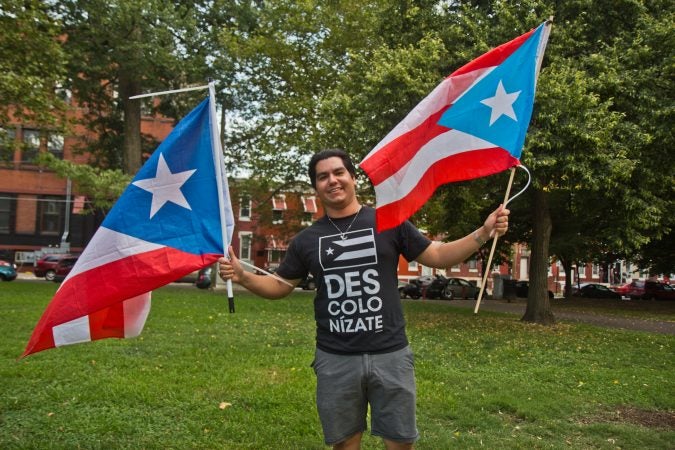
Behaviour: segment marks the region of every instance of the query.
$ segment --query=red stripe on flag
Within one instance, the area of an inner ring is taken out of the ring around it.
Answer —
[[[122,338],[125,336],[124,329],[124,309],[123,302],[119,302],[107,308],[100,310],[89,315],[89,323],[91,338],[92,341],[106,338]]]
[[[418,184],[412,189],[408,195],[394,202],[382,206],[378,206],[376,212],[378,232],[397,226],[406,220],[422,206],[431,197],[438,186],[447,183],[461,181],[494,174],[519,164],[519,160],[506,151],[500,148],[492,148],[460,153],[436,162],[421,176]]]
[[[436,124],[442,115],[449,107],[445,107],[427,118],[424,122],[414,129],[398,137],[383,147],[370,157],[360,164],[360,168],[365,171],[373,184],[377,185],[397,172],[419,151],[421,147],[434,138],[439,135],[449,131],[449,128]]]
[[[39,321],[22,356],[55,347],[52,331],[53,327],[87,315],[98,323],[112,327],[109,333],[120,323],[117,313],[101,312],[100,318],[96,313],[118,303],[121,309],[123,301],[165,285],[191,272],[215,262],[222,255],[197,255],[180,251],[169,247],[134,255],[93,268],[69,278],[62,284]],[[99,327],[89,326],[92,330]],[[122,338],[124,333],[122,324]]]
[[[537,27],[528,32],[508,42],[501,45],[474,59],[451,74],[448,78],[449,78],[470,72],[476,70],[494,66],[501,64],[537,30]]]

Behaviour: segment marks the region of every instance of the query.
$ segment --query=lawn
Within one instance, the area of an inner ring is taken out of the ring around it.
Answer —
[[[168,286],[153,293],[153,307],[145,329],[139,339],[109,340],[50,350],[17,360],[57,285],[42,281],[19,280],[1,285],[0,298],[0,381],[0,449],[325,449],[314,404],[315,383],[312,368],[314,326],[311,294],[299,292],[284,300],[268,301],[237,292],[237,312],[229,315],[224,293],[204,291],[188,286]],[[675,442],[675,337],[567,324],[545,327],[521,323],[517,317],[482,311],[477,317],[472,311],[428,302],[405,302],[410,341],[415,352],[418,387],[418,449],[477,448],[527,449],[531,448],[672,449]],[[383,448],[379,440],[367,436],[363,449]]]

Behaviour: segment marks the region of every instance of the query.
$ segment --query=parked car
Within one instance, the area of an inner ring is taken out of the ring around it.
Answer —
[[[573,290],[573,295],[581,297],[592,298],[619,299],[621,299],[621,295],[615,292],[604,285],[595,283],[584,283],[577,288]]]
[[[59,261],[64,258],[76,256],[71,254],[48,254],[36,261],[33,268],[33,272],[36,277],[40,278],[44,277],[47,281],[53,281],[55,273],[55,269]]]
[[[636,281],[631,283],[631,288],[628,295],[632,299],[663,300],[675,300],[675,290],[671,285],[655,281]]]
[[[16,268],[14,264],[8,262],[0,259],[0,279],[3,281],[13,281],[17,276]]]
[[[611,287],[612,290],[617,293],[623,297],[629,297],[633,286],[633,283],[627,283],[620,286]]]
[[[308,273],[307,277],[303,278],[298,284],[297,287],[301,288],[304,290],[315,290],[316,288],[316,283],[312,275]]]
[[[70,272],[77,261],[79,257],[75,256],[69,256],[59,260],[54,269],[54,273],[52,281],[56,282],[60,282],[64,280]]]
[[[402,298],[409,297],[415,299],[419,298],[423,296],[430,299],[441,299],[450,300],[454,298],[469,298],[476,299],[480,289],[475,285],[464,279],[460,278],[447,278],[441,275],[437,275],[433,278],[427,276],[414,279],[406,285],[398,289]]]
[[[456,298],[469,299],[477,299],[480,289],[478,286],[471,282],[461,278],[448,278],[446,286],[443,293],[443,298],[448,300]]]
[[[525,280],[519,280],[515,282],[515,295],[518,297],[527,298],[529,294],[529,282]],[[549,299],[553,299],[554,295],[552,291],[548,289],[548,295]],[[507,281],[509,280],[504,280]]]
[[[419,299],[423,294],[425,289],[432,283],[433,279],[431,276],[421,276],[416,278],[412,279],[406,284],[398,287],[399,293],[401,298],[406,298]]]
[[[195,282],[195,286],[200,289],[207,289],[211,286],[211,282],[212,266],[208,266],[198,271],[197,278]]]
[[[449,280],[441,275],[436,275],[435,277],[423,292],[423,297],[430,299],[451,299],[453,295],[452,289],[446,292],[448,281]]]

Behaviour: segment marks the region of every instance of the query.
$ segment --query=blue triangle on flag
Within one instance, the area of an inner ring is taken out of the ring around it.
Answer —
[[[438,124],[467,133],[492,143],[506,150],[519,159],[532,112],[534,99],[537,59],[537,52],[545,25],[541,25],[522,45],[501,64],[491,71],[460,97],[456,101],[441,117]],[[501,107],[489,106],[497,102]]]
[[[133,180],[108,214],[101,226],[150,242],[171,247],[195,254],[222,253],[223,249],[216,177],[213,156],[209,112],[209,102],[207,98],[181,121],[160,145],[138,172]],[[154,194],[133,184],[140,180],[150,180],[156,177],[161,156],[171,173],[194,171],[179,189],[190,208],[168,201],[163,203],[156,213],[151,216],[151,206]]]

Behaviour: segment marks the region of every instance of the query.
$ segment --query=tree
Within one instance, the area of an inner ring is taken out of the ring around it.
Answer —
[[[104,1],[100,0],[66,0],[55,5],[55,14],[62,18],[66,38],[65,48],[71,58],[68,68],[73,93],[85,112],[84,123],[96,136],[86,149],[94,156],[94,162],[106,167],[123,169],[125,173],[134,174],[141,165],[143,150],[152,151],[157,144],[148,136],[141,136],[141,100],[129,100],[130,96],[148,92],[185,87],[192,84],[206,84],[209,73],[206,54],[200,41],[213,30],[202,27],[203,15],[209,13],[208,2],[177,3],[152,0],[135,1],[127,0]],[[196,104],[200,94],[184,94],[163,98],[159,108],[170,117],[182,117],[190,105]],[[150,99],[144,104],[150,108],[157,107]]]
[[[601,260],[638,253],[653,235],[666,237],[672,223],[665,218],[672,206],[672,178],[666,177],[665,187],[658,185],[660,166],[673,157],[662,149],[672,149],[671,115],[672,41],[672,6],[664,2],[586,0],[555,2],[541,0],[503,1],[405,2],[379,0],[358,6],[358,12],[350,2],[339,12],[317,2],[290,3],[286,1],[265,2],[259,9],[256,24],[248,33],[227,36],[225,43],[239,61],[244,74],[236,89],[240,108],[249,101],[252,126],[240,128],[235,144],[248,149],[249,167],[284,179],[303,176],[305,156],[322,147],[343,146],[357,157],[364,155],[450,72],[478,55],[534,27],[553,14],[555,21],[539,80],[535,109],[521,160],[532,171],[533,183],[527,194],[510,206],[513,212],[512,230],[502,242],[529,242],[532,255],[528,307],[523,320],[544,323],[554,322],[547,294],[547,268],[552,253],[569,269],[575,261]],[[456,221],[457,209],[447,200],[464,196],[462,215],[468,210],[482,211],[502,200],[504,186],[501,175],[463,185],[472,193],[447,193],[459,189],[456,185],[443,189],[417,217],[422,226]],[[637,72],[645,67],[654,67],[645,77]],[[652,47],[659,41],[663,48]]]
[[[87,197],[91,205],[91,211],[84,211],[104,215],[109,211],[131,181],[131,177],[118,169],[104,169],[62,160],[49,153],[41,153],[38,158],[38,163],[48,167],[56,173],[59,177],[71,179],[77,185],[77,191]]]
[[[0,34],[0,123],[8,123],[11,117],[22,121],[50,127],[63,126],[61,114],[64,110],[65,104],[57,88],[62,87],[64,81],[66,58],[60,42],[60,25],[57,19],[49,15],[44,2],[36,0],[25,1],[13,0],[3,0],[0,4],[0,26],[2,30]]]

